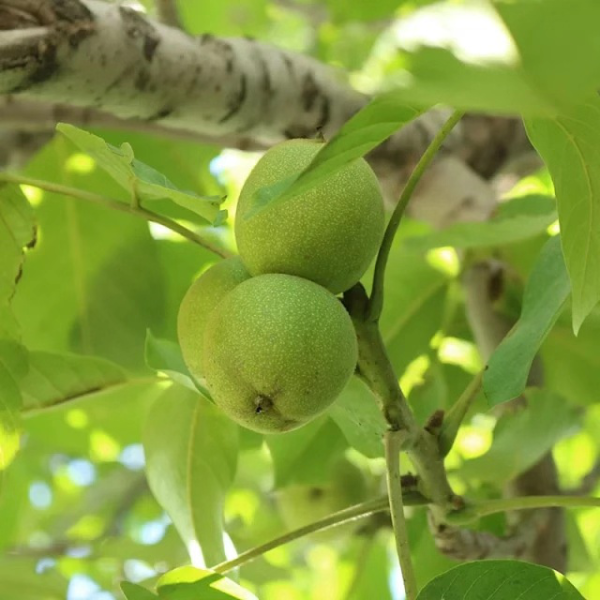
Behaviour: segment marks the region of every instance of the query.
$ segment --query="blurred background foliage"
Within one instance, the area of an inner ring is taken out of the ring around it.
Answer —
[[[188,390],[156,375],[144,360],[147,329],[159,340],[175,341],[177,306],[191,282],[215,261],[215,257],[157,225],[26,187],[38,227],[37,245],[27,251],[23,272],[12,306],[26,347],[38,366],[35,381],[27,381],[21,450],[1,473],[0,517],[0,600],[107,600],[123,597],[117,584],[124,579],[150,587],[160,574],[199,558],[195,549],[182,541],[169,516],[150,492],[145,476],[144,429],[149,407],[168,393],[175,406],[185,404]],[[425,224],[406,221],[395,244],[386,284],[386,306],[381,328],[393,362],[418,418],[423,422],[437,408],[449,408],[482,365],[465,318],[460,278],[464,254],[451,247],[415,250],[406,239],[429,233]],[[336,409],[296,433],[265,440],[254,433],[238,430],[226,450],[238,456],[235,478],[224,500],[226,551],[235,554],[285,532],[289,526],[279,504],[287,489],[302,489],[312,498],[326,493],[341,457],[362,472],[365,498],[384,493],[384,468],[379,442],[347,424],[355,406],[374,405],[360,382],[351,382]],[[553,445],[564,488],[576,488],[598,458],[600,434],[599,369],[600,311],[595,311],[575,338],[567,308],[542,348],[548,392],[556,394],[565,410],[565,427],[535,434],[536,418],[524,423],[515,435],[494,436],[495,418],[480,399],[447,460],[455,490],[479,499],[497,497],[501,491],[494,469],[510,462],[514,449],[530,436],[533,455]],[[385,84],[386,70],[373,68],[392,51],[388,33],[397,23],[429,1],[384,0],[363,2],[292,0],[224,0],[198,3],[182,0],[178,3],[185,28],[192,33],[253,37],[312,56],[345,71],[355,85],[373,89]],[[262,600],[396,600],[403,597],[388,520],[381,514],[323,538],[310,537],[274,550],[239,571],[238,581]],[[128,141],[139,159],[161,171],[179,187],[207,195],[227,194],[226,206],[233,215],[240,185],[259,155],[106,130],[98,133],[115,145]],[[120,189],[90,160],[59,135],[34,158],[25,173],[127,200]],[[570,578],[588,598],[600,597],[600,514],[592,509],[569,511]],[[544,227],[519,242],[478,247],[479,256],[497,257],[509,264],[512,275],[505,312],[518,316],[522,291],[536,254],[554,229]],[[427,529],[424,509],[409,509],[409,530],[420,585],[453,565],[436,551]],[[80,369],[64,353],[99,357],[106,360],[88,364],[89,373],[74,394],[78,399],[54,410],[35,410],[36,398],[63,398],[71,383],[56,383],[57,369]],[[154,422],[151,443],[168,445],[186,434],[184,420],[174,423]],[[516,195],[552,193],[546,172],[522,181]],[[230,225],[204,230],[234,247]],[[501,533],[505,521],[499,517],[484,519],[478,526]],[[369,432],[381,426],[376,413],[362,407]],[[187,482],[184,490],[202,503],[203,490]],[[352,495],[337,494],[334,509],[355,501]],[[155,15],[154,3],[147,0],[142,8]],[[113,362],[124,370],[111,372]]]

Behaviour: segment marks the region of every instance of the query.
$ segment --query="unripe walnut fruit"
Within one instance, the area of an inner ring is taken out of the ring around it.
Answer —
[[[269,274],[248,279],[229,292],[213,311],[208,319],[204,340],[204,366],[206,382],[216,404],[234,420],[250,429],[264,433],[283,432],[300,426],[324,411],[337,397],[354,371],[357,360],[357,342],[352,322],[343,305],[326,289],[308,280],[288,275]]]
[[[283,489],[277,493],[277,504],[283,520],[287,527],[291,530],[299,528],[353,505],[364,501],[368,494],[367,483],[363,472],[355,465],[346,459],[341,459],[334,464],[331,473],[331,478],[327,483],[320,485],[293,484]],[[321,542],[329,542],[341,537],[350,535],[361,525],[361,521],[354,521],[343,525],[314,534],[311,539]]]
[[[206,323],[211,312],[227,294],[239,284],[250,277],[239,257],[234,257],[223,260],[212,266],[199,277],[190,287],[184,297],[180,306],[177,325],[179,342],[184,360],[191,374],[197,379],[202,379],[204,375],[203,341]]]
[[[280,182],[305,168],[323,146],[322,142],[311,140],[288,140],[269,149],[250,173],[242,189],[236,210],[235,233],[240,254],[250,274],[281,273],[299,276],[316,282],[337,294],[350,288],[362,277],[380,246],[384,229],[384,210],[382,194],[377,178],[364,159],[354,160],[310,190],[281,203],[266,207],[255,215],[249,215],[256,206],[255,192],[262,187]]]

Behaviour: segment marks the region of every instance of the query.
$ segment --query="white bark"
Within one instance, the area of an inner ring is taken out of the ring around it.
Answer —
[[[172,133],[241,148],[266,147],[290,137],[331,137],[349,117],[365,105],[369,99],[347,85],[335,71],[315,60],[246,38],[191,37],[178,29],[163,26],[126,7],[95,0],[0,0],[0,93],[6,96],[0,103],[0,126],[7,121],[14,126],[24,121],[48,124],[53,116],[84,125],[125,125],[130,129]],[[438,226],[456,220],[487,218],[495,206],[495,195],[489,184],[464,161],[469,161],[488,176],[512,140],[512,131],[479,125],[485,121],[473,117],[455,132],[446,149],[460,160],[461,177],[456,178],[449,168],[437,168],[429,172],[410,209]],[[415,163],[438,130],[443,112],[433,110],[404,128],[368,157],[381,179],[390,201],[395,199]],[[486,149],[492,147],[491,158],[480,165],[484,139]]]
[[[329,136],[366,102],[366,98],[343,83],[331,69],[307,57],[292,54],[264,43],[242,38],[218,38],[208,35],[194,38],[179,30],[153,22],[131,9],[93,0],[60,0],[41,2],[46,11],[38,26],[0,32],[0,93],[100,109],[122,118],[137,118],[165,126],[200,132],[205,135],[218,136],[251,132],[254,138],[268,145],[289,137],[313,136],[320,132]],[[8,1],[0,0],[0,7]]]

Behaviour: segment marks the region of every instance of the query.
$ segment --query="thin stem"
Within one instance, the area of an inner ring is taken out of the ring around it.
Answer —
[[[215,254],[224,258],[231,256],[230,252],[216,245],[184,227],[177,222],[140,207],[132,206],[101,195],[47,181],[1,172],[0,181],[22,185],[26,185],[93,203],[111,209],[144,218],[145,220],[159,224]]]
[[[442,456],[446,456],[450,450],[454,442],[459,429],[468,411],[477,397],[482,387],[483,371],[480,371],[472,380],[464,391],[448,412],[445,417],[439,436],[440,451]]]
[[[278,547],[310,534],[359,518],[379,512],[388,510],[388,502],[387,497],[380,497],[334,513],[325,518],[289,532],[266,543],[248,550],[240,554],[234,559],[219,564],[211,568],[212,571],[223,574],[228,572]]]
[[[379,320],[383,307],[383,287],[385,271],[394,238],[406,208],[416,188],[424,173],[446,138],[453,128],[462,117],[464,113],[463,111],[455,111],[438,132],[420,159],[410,176],[403,190],[389,222],[377,257],[374,274],[372,291],[369,310],[369,318],[374,321]]]
[[[406,600],[416,600],[418,591],[414,569],[410,552],[407,527],[405,518],[400,471],[400,452],[406,432],[389,430],[385,434],[385,450],[387,469],[387,480],[390,511],[396,544],[406,596]]]
[[[563,495],[549,495],[547,496],[525,496],[504,498],[482,502],[467,508],[465,512],[465,522],[469,522],[491,514],[510,511],[557,507],[589,507],[600,508],[600,498],[594,497],[569,496]],[[456,516],[463,522],[459,511]]]
[[[211,568],[214,572],[224,574],[255,559],[276,548],[313,533],[345,523],[349,521],[371,515],[380,512],[389,510],[389,503],[386,495],[351,507],[337,512],[303,527],[289,532],[266,543],[248,550],[240,554],[234,559],[223,562]],[[404,500],[406,505],[425,505],[428,501],[418,492],[406,493]]]

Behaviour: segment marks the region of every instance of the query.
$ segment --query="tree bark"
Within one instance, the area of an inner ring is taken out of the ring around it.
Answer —
[[[0,107],[0,124],[24,112],[30,117],[28,130],[36,123],[46,127],[52,114],[76,124],[121,126],[128,129],[187,136],[225,146],[247,149],[264,148],[291,137],[332,137],[349,117],[365,106],[369,98],[347,85],[341,73],[308,57],[247,38],[191,37],[179,29],[160,24],[129,8],[96,0],[0,0],[0,94],[7,95]],[[483,220],[495,209],[496,193],[488,181],[510,154],[528,145],[518,120],[476,115],[468,116],[444,147],[448,161],[441,161],[425,176],[409,212],[440,227],[458,220]],[[367,157],[376,171],[391,202],[397,197],[414,165],[435,134],[447,111],[433,109],[401,130]]]

